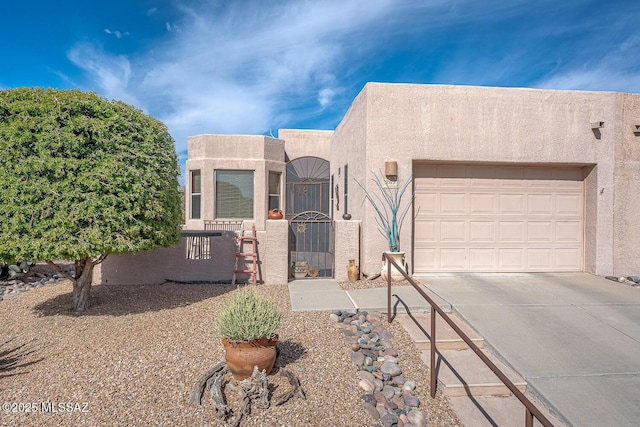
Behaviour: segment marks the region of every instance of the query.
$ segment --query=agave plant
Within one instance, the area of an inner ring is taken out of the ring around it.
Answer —
[[[410,208],[414,197],[413,188],[411,189],[410,200],[401,210],[402,199],[406,191],[412,183],[412,175],[409,176],[402,186],[396,185],[392,186],[382,179],[379,175],[372,171],[373,175],[373,179],[381,194],[371,194],[360,181],[354,178],[355,182],[363,189],[366,198],[371,203],[377,214],[376,222],[381,233],[387,238],[390,252],[399,252],[400,248],[400,232],[404,219]]]

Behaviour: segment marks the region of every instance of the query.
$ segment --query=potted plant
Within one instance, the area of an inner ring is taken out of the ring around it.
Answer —
[[[400,251],[400,231],[405,217],[411,208],[414,195],[412,187],[409,201],[405,206],[401,208],[403,196],[412,183],[412,175],[409,176],[402,186],[395,182],[390,183],[381,178],[373,171],[373,179],[381,195],[370,193],[361,182],[354,178],[355,182],[361,187],[365,194],[365,198],[370,202],[377,214],[376,222],[381,233],[387,238],[389,246],[389,251],[384,251],[391,256],[397,264],[407,271],[405,256],[405,252]],[[381,277],[387,281],[387,276],[388,268],[386,259],[383,255],[382,262]],[[396,268],[392,266],[392,280],[402,280],[404,277]]]
[[[281,315],[274,301],[250,288],[243,288],[233,292],[225,302],[215,324],[225,349],[225,360],[228,367],[235,379],[240,380],[250,377],[255,365],[260,370],[266,370],[267,375],[272,370],[276,357],[276,346],[278,338],[276,331],[281,323]]]

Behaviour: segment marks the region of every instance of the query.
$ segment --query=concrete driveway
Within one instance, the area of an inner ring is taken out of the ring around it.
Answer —
[[[567,425],[580,426],[637,426],[640,422],[640,288],[632,287],[595,276],[581,274],[470,274],[429,276],[421,277],[428,288],[451,304],[453,311],[472,325],[484,338],[497,355],[528,381],[530,391]]]

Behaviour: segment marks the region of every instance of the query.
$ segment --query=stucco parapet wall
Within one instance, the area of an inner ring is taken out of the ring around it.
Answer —
[[[389,84],[369,83],[362,92],[366,98],[368,156],[377,157],[388,155],[389,147],[393,147],[413,160],[474,161],[595,164],[602,160],[603,156],[610,156],[617,131],[617,107],[624,97],[622,93],[438,85]],[[591,128],[591,122],[605,122],[597,138]]]
[[[329,161],[330,153],[330,144],[334,131],[324,130],[306,130],[278,129],[278,138],[285,141],[285,149],[288,161],[298,158],[308,156],[318,157]]]
[[[188,157],[190,160],[203,159],[245,159],[268,160],[280,162],[284,162],[284,141],[280,139],[256,135],[225,135],[203,134],[188,137]]]

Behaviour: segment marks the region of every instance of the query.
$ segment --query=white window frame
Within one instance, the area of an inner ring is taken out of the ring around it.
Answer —
[[[189,218],[192,219],[197,220],[201,219],[202,215],[202,177],[201,170],[190,170],[190,214]],[[196,175],[198,178],[196,189],[196,183],[195,179]],[[194,210],[194,206],[197,206],[197,216],[195,208]],[[193,202],[197,199],[197,204]]]
[[[282,197],[281,194],[282,182],[282,172],[274,171],[269,171],[268,174],[267,191],[268,189],[267,202],[268,210],[275,209],[282,209],[282,205],[281,201]],[[277,176],[277,188],[275,192],[272,192],[271,184],[272,180],[271,179],[272,175]],[[276,201],[275,205],[272,205],[272,198]]]

